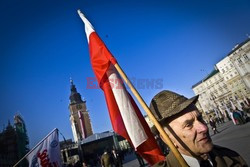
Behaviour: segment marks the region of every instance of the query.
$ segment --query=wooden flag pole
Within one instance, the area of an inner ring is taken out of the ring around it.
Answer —
[[[186,162],[181,155],[168,136],[159,123],[154,116],[151,111],[148,107],[145,102],[142,98],[138,92],[134,87],[126,75],[121,68],[117,62],[116,64],[114,64],[115,67],[123,79],[129,87],[134,95],[145,111],[148,115],[150,119],[153,123],[159,132],[165,142],[170,148],[173,153],[181,165],[183,167],[188,167],[188,166]]]

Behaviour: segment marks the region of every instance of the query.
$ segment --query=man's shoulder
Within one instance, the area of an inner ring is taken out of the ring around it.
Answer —
[[[161,161],[153,165],[153,167],[167,167],[167,163],[166,160],[162,160],[164,161]]]
[[[213,155],[216,160],[215,160],[217,165],[215,166],[230,166],[237,165],[241,167],[247,167],[247,165],[243,158],[236,152],[230,149],[223,147],[215,145],[212,151],[213,153]],[[152,167],[179,167],[180,165],[180,164],[171,151],[170,151],[165,160],[157,163]]]
[[[168,155],[166,157],[164,161],[161,161],[153,165],[153,167],[181,167],[180,163],[178,161],[175,157],[172,151],[170,151]]]
[[[242,167],[246,167],[248,166],[245,161],[237,152],[232,150],[228,148],[223,147],[216,145],[215,144],[213,149],[212,153],[213,151],[213,156],[216,156],[213,158],[215,158],[217,163],[221,163],[222,161],[226,163],[228,167],[229,166],[232,166],[237,164],[237,165]]]
[[[236,157],[234,156],[240,156],[237,152],[225,147],[220,146],[216,145],[214,145],[213,152],[214,153],[217,155],[225,156],[223,155],[228,156]]]

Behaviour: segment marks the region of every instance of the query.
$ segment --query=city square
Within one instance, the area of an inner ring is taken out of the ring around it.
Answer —
[[[150,0],[120,1],[77,0],[73,1],[61,0],[14,1],[3,0],[0,4],[0,17],[2,21],[0,28],[0,72],[1,76],[0,89],[0,167],[112,167],[149,166],[164,167],[168,166],[181,167],[246,167],[250,165],[250,26],[250,3],[245,1],[194,1],[184,2],[163,0],[155,1]]]

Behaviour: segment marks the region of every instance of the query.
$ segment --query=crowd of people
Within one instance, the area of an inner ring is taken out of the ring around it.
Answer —
[[[104,150],[104,152],[102,156],[101,157],[101,166],[104,167],[121,167],[123,166],[124,154],[120,152],[116,151],[118,150],[113,149],[110,154],[107,150]],[[135,155],[138,161],[140,167],[142,167],[146,165],[146,164],[141,156],[135,152],[133,152]]]
[[[147,165],[141,156],[131,149],[130,149],[119,151],[115,149],[113,149],[110,151],[107,147],[105,150],[104,148],[103,154],[100,155],[93,159],[93,157],[90,159],[85,157],[85,159],[81,164],[80,160],[74,163],[69,163],[68,165],[64,165],[64,167],[122,167],[125,160],[125,156],[134,157],[138,160],[138,163],[140,167]]]
[[[235,109],[230,109],[230,114],[228,118],[230,120],[232,120],[233,124],[236,125],[240,125],[244,124],[249,121],[250,121],[250,117],[248,117],[247,112],[247,110],[241,110],[236,107]],[[217,125],[223,123],[224,123],[224,117],[220,115],[220,117],[216,116],[214,116],[210,115],[209,120],[209,122],[208,122],[213,132],[213,134],[219,133],[219,131],[217,129]]]
[[[233,111],[231,115],[233,122],[235,125],[240,125],[244,124],[249,121],[249,117],[247,116],[247,112],[245,111],[240,110],[237,108],[234,110]]]
[[[104,167],[122,167],[122,164],[123,158],[122,156],[117,150],[113,149],[110,154],[105,148],[103,155],[101,157],[101,166]]]
[[[81,164],[80,160],[76,162],[73,164],[68,164],[67,167],[90,167],[94,166],[103,167],[122,167],[122,166],[124,159],[124,153],[123,151],[119,151],[115,149],[112,149],[110,152],[108,149],[104,149],[104,151],[102,155],[100,155],[93,159],[93,156],[91,159],[85,158]]]

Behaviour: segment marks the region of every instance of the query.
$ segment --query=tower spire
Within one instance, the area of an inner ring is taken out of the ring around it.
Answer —
[[[81,95],[78,93],[76,88],[73,82],[73,80],[74,79],[70,78],[70,82],[71,86],[70,84],[71,93],[69,98],[70,100],[70,104],[74,104],[83,102],[81,98]]]
[[[73,82],[72,78],[70,78],[70,89],[71,91],[69,99],[70,99],[69,109],[70,111],[70,119],[72,131],[73,133],[74,141],[77,142],[93,134],[91,122],[89,116],[89,114],[86,108],[86,101],[84,100],[82,100],[81,95],[78,93],[76,88]]]

